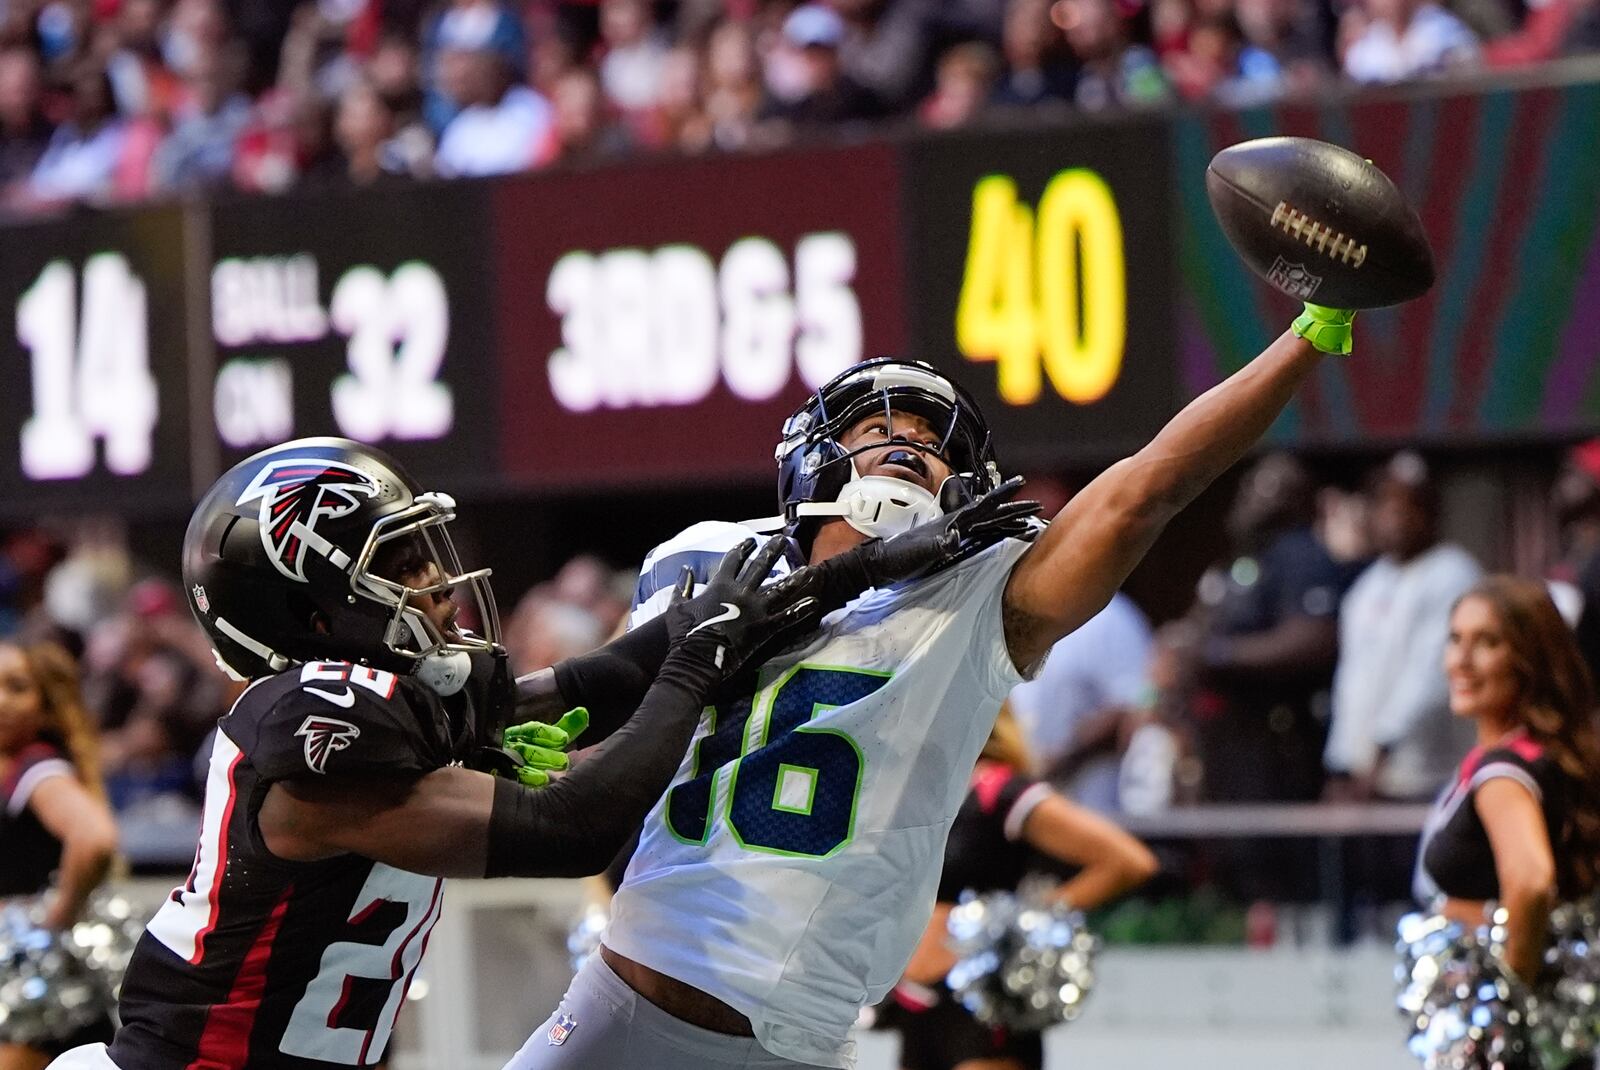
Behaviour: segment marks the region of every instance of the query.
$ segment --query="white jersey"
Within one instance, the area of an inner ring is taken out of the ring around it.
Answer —
[[[806,1065],[853,1066],[854,1046],[848,1035],[862,1006],[881,999],[899,979],[931,916],[948,831],[968,789],[970,775],[1006,693],[1021,680],[1004,643],[1001,605],[1005,581],[1027,544],[1009,539],[953,568],[905,587],[870,592],[827,618],[815,640],[764,665],[756,697],[708,710],[672,787],[652,811],[613,908],[605,943],[621,954],[715,996],[749,1017],[764,1049]],[[682,537],[668,545],[684,553]]]

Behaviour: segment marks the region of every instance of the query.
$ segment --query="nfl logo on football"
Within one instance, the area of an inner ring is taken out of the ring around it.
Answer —
[[[210,614],[210,604],[204,587],[200,585],[195,585],[192,590],[195,603],[202,613]]]
[[[560,1014],[555,1023],[551,1025],[548,1031],[548,1043],[552,1046],[560,1046],[568,1039],[576,1026],[576,1021],[571,1015]]]
[[[1291,263],[1279,256],[1273,264],[1268,275],[1268,281],[1291,296],[1301,300],[1310,300],[1320,286],[1322,278],[1308,272],[1303,264]]]

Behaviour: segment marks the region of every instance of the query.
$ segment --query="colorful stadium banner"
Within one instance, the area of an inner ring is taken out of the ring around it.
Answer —
[[[1169,115],[1066,124],[1056,121],[758,155],[643,160],[594,170],[102,212],[9,227],[0,246],[0,305],[13,320],[0,352],[0,515],[75,507],[174,515],[224,466],[269,442],[306,434],[345,434],[391,449],[426,480],[468,491],[577,488],[668,480],[764,481],[780,421],[807,391],[852,362],[887,352],[922,357],[949,371],[985,403],[1012,467],[1097,463],[1138,447],[1181,404],[1242,365],[1290,322],[1296,305],[1254,278],[1222,237],[1204,195],[1203,170],[1214,151],[1245,138],[1293,133],[1344,143],[1379,163],[1417,204],[1437,254],[1438,284],[1422,301],[1361,314],[1355,359],[1328,362],[1273,431],[1280,442],[1361,445],[1567,439],[1600,431],[1600,210],[1587,163],[1600,156],[1600,85],[1577,85]]]
[[[1428,296],[1400,308],[1363,314],[1357,322],[1358,359],[1329,365],[1274,429],[1280,440],[1301,442],[1454,441],[1500,437],[1553,438],[1594,433],[1600,426],[1600,202],[1595,193],[1591,162],[1600,152],[1600,85],[1578,85],[1321,108],[1283,107],[1182,119],[1174,125],[1179,201],[1175,215],[1183,272],[1178,312],[1179,362],[1187,394],[1197,393],[1239,367],[1290,320],[1293,304],[1255,280],[1226,244],[1204,198],[1203,167],[1216,150],[1241,139],[1279,134],[1319,137],[1350,146],[1381,165],[1417,206],[1436,253],[1438,281]]]

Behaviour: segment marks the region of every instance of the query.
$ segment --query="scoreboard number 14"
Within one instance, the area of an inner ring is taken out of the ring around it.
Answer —
[[[1003,174],[981,178],[974,190],[969,244],[956,316],[956,339],[959,352],[969,360],[996,362],[998,394],[1009,405],[1027,405],[1039,400],[1045,373],[1061,399],[1077,404],[1090,404],[1107,394],[1120,374],[1126,336],[1125,262],[1121,221],[1109,185],[1092,170],[1077,168],[1058,172],[1046,186],[1036,211],[1018,200],[1015,181]]]
[[[107,252],[90,256],[83,265],[81,315],[77,306],[75,271],[66,259],[52,260],[16,302],[16,337],[29,352],[34,410],[21,427],[20,460],[23,473],[32,480],[72,479],[89,474],[96,465],[95,439],[104,439],[105,467],[117,475],[138,475],[149,468],[158,413],[157,385],[148,368],[146,288],[121,254]]]

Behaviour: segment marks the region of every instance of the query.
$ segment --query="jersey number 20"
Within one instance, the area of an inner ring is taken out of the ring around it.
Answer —
[[[806,726],[819,711],[848,705],[870,695],[888,682],[889,673],[800,665],[753,695],[711,710],[712,731],[698,742],[691,778],[670,789],[664,814],[670,832],[685,843],[705,844],[710,834],[717,776],[729,765],[726,818],[731,835],[744,849],[807,857],[827,857],[851,841],[865,762],[860,748],[846,732]]]

